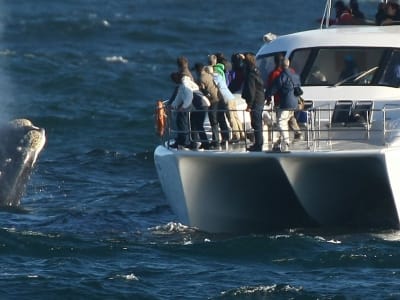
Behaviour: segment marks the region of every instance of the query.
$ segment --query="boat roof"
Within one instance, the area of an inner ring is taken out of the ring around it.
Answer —
[[[295,49],[305,48],[320,47],[377,47],[400,48],[400,41],[399,37],[400,31],[400,25],[384,26],[377,26],[359,25],[355,26],[343,25],[338,25],[327,28],[310,30],[279,36],[274,40],[263,45],[258,52],[256,56],[277,52],[291,52]]]

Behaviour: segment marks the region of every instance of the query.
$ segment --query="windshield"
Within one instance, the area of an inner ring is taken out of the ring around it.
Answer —
[[[299,49],[294,51],[290,54],[291,66],[301,77],[302,86],[319,85],[380,85],[398,87],[400,86],[400,49],[379,48],[341,47],[334,48],[330,47],[328,48],[313,48]],[[265,81],[274,65],[273,58],[276,53],[258,57],[257,62]]]

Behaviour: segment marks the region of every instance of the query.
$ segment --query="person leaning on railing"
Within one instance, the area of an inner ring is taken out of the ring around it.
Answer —
[[[192,107],[193,95],[193,91],[198,89],[197,84],[188,76],[178,72],[170,77],[175,81],[178,86],[177,92],[175,98],[171,104],[172,108],[177,111],[176,121],[177,131],[177,137],[175,143],[169,147],[176,148],[190,148],[190,141],[189,134],[190,130],[189,117],[189,113]]]
[[[232,140],[229,142],[239,142],[242,137],[243,141],[245,138],[243,128],[240,120],[237,113],[237,108],[236,104],[235,97],[229,89],[226,82],[226,78],[224,76],[224,64],[217,63],[214,67],[214,81],[218,88],[221,97],[227,106],[227,115],[226,113],[227,118],[232,130]]]

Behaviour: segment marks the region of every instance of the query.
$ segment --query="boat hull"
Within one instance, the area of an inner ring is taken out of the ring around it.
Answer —
[[[303,151],[284,153],[261,152],[257,153],[241,152],[189,151],[180,151],[170,150],[163,146],[158,146],[155,152],[155,164],[163,190],[171,207],[182,223],[210,232],[258,233],[287,228],[337,227],[356,228],[399,228],[398,205],[395,200],[400,198],[400,181],[395,178],[400,178],[400,163],[400,150],[389,149],[361,151],[333,151],[321,152]]]

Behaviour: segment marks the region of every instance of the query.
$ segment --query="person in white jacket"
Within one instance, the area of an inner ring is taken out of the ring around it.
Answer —
[[[190,148],[191,146],[189,132],[190,134],[190,127],[189,114],[193,107],[192,103],[193,99],[193,92],[199,90],[198,85],[188,76],[177,72],[176,79],[178,84],[179,84],[177,92],[175,97],[171,105],[173,109],[177,111],[176,123],[177,129],[177,137],[175,143],[169,147],[176,148]]]

